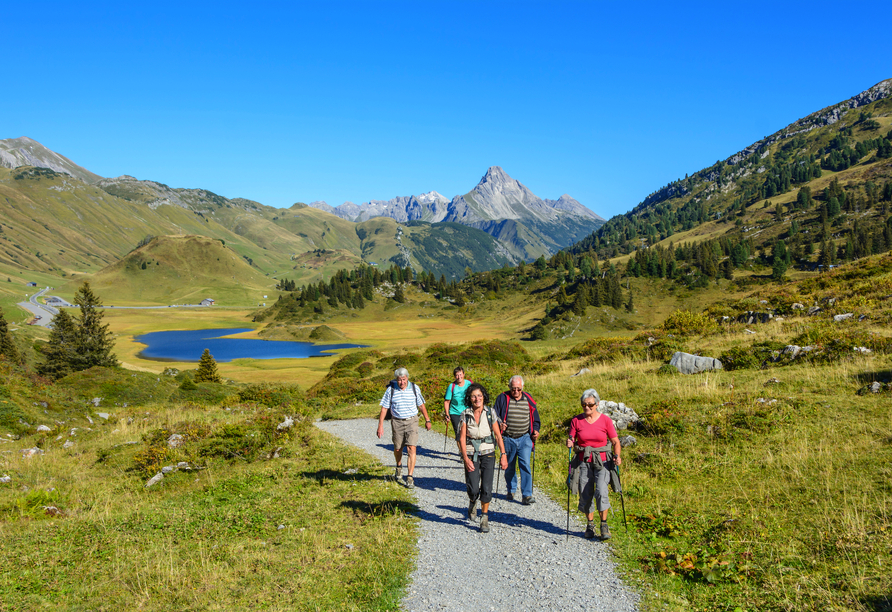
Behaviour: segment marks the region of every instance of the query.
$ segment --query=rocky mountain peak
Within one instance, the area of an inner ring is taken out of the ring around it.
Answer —
[[[94,184],[100,181],[101,177],[79,166],[67,158],[47,148],[33,139],[24,136],[19,138],[0,140],[0,166],[13,169],[22,166],[30,166],[50,169],[54,171],[67,174],[90,184]]]

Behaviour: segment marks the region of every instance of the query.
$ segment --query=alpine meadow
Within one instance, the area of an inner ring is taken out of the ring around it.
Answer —
[[[892,611],[892,87],[891,78],[796,122],[650,194],[629,212],[605,220],[566,193],[540,197],[496,164],[471,189],[450,199],[434,191],[356,205],[297,202],[287,209],[127,176],[103,178],[27,137],[0,141],[0,598],[3,609],[144,610],[406,610],[424,515],[412,490],[394,483],[392,469],[313,425],[318,420],[378,418],[382,394],[399,367],[425,394],[435,430],[453,439],[442,418],[442,398],[457,365],[494,396],[518,373],[537,402],[542,425],[535,453],[535,488],[581,518],[567,499],[567,432],[585,388],[632,410],[628,427],[621,430],[623,511],[615,494],[609,546],[623,580],[641,595],[641,610]],[[189,361],[147,359],[138,337],[156,331],[237,329],[236,339],[269,342],[348,343],[355,346],[310,359],[218,359],[205,346]]]

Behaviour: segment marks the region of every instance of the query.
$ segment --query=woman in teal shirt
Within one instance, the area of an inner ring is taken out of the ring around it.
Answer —
[[[469,407],[464,400],[465,393],[472,381],[465,379],[465,374],[462,366],[457,366],[453,372],[455,379],[447,388],[444,403],[444,423],[451,421],[457,440],[460,424],[460,418],[463,412]]]

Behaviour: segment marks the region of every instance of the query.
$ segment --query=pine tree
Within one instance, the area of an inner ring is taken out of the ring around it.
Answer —
[[[573,313],[579,316],[584,316],[588,305],[587,293],[581,286],[576,294],[572,309]]]
[[[201,356],[197,371],[194,377],[194,382],[204,382],[221,383],[223,382],[217,370],[217,364],[207,347]]]
[[[39,374],[55,379],[60,379],[73,371],[74,356],[77,351],[78,333],[77,325],[74,318],[64,309],[60,309],[58,314],[54,316],[51,329],[47,343],[41,349],[43,361],[37,365],[36,369]]]
[[[772,266],[772,277],[776,280],[781,280],[784,276],[789,264],[789,260],[785,242],[782,240],[778,240],[775,244],[773,249]]]
[[[11,362],[19,362],[21,357],[9,332],[7,324],[3,315],[2,309],[0,309],[0,356],[4,356]]]
[[[625,308],[628,313],[633,313],[634,311],[633,293],[630,288],[629,291],[629,295],[628,300],[625,305]]]
[[[531,335],[531,340],[545,340],[547,337],[547,331],[541,321],[532,329]]]
[[[73,361],[72,366],[72,371],[82,371],[95,366],[108,367],[114,367],[118,365],[117,357],[112,352],[114,345],[114,335],[109,329],[109,325],[103,323],[103,312],[96,306],[102,306],[101,302],[91,289],[89,283],[85,281],[77,291],[74,297],[74,303],[80,307],[80,313],[76,323],[77,329],[76,352],[72,357]]]
[[[397,284],[395,290],[393,298],[396,302],[400,303],[404,303],[406,300],[403,290],[402,285]]]

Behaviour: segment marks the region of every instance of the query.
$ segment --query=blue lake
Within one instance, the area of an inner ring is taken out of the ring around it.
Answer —
[[[324,351],[346,348],[358,348],[364,345],[346,344],[315,344],[307,342],[275,341],[256,339],[229,338],[223,337],[249,331],[253,328],[233,328],[227,329],[186,330],[154,332],[135,337],[136,341],[148,345],[137,355],[142,358],[164,361],[198,362],[204,350],[208,348],[216,362],[228,362],[235,359],[248,358],[258,359],[303,358],[325,356],[333,356]]]

